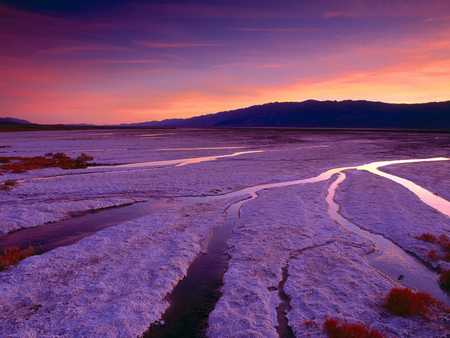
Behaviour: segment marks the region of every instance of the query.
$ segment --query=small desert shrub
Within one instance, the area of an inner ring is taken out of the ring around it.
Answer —
[[[448,269],[443,271],[438,280],[440,287],[445,290],[450,290],[450,269],[449,271]]]
[[[369,329],[363,325],[354,323],[349,324],[345,319],[343,323],[341,321],[331,318],[327,318],[323,326],[327,333],[329,338],[387,338],[386,334],[384,334],[375,329]]]
[[[5,186],[10,186],[14,187],[17,186],[18,182],[17,184],[17,181],[13,180],[6,180],[4,183]]]
[[[383,307],[395,315],[404,317],[419,316],[426,320],[429,320],[430,308],[432,306],[440,308],[443,306],[442,303],[432,298],[430,294],[422,292],[415,292],[407,288],[402,289],[398,288],[393,288],[388,295],[387,299]]]
[[[432,251],[431,249],[427,256],[428,259],[433,262],[437,262],[439,259],[439,257],[436,250],[433,249]]]
[[[449,237],[447,235],[443,234],[439,236],[439,242],[442,243],[446,243],[450,241]]]
[[[17,247],[13,247],[8,249],[4,249],[3,253],[0,253],[0,271],[2,271],[14,265],[16,265],[22,260],[28,257],[36,254],[36,253],[35,249],[31,246],[27,249],[21,250]]]
[[[0,186],[0,190],[9,191],[12,187],[16,187],[18,183],[14,180],[7,180],[3,183],[4,184]]]
[[[438,243],[438,238],[436,236],[429,233],[422,233],[421,235],[415,236],[413,237],[415,238],[419,240],[420,240],[431,243],[435,244]]]
[[[443,259],[444,261],[449,262],[450,262],[450,252],[446,252],[448,253],[445,253],[445,255]]]
[[[434,249],[428,253],[427,258],[431,261],[436,262],[441,259],[450,262],[450,239],[447,235],[443,234],[439,236],[439,238],[429,233],[422,233],[421,235],[413,236],[415,238],[427,242],[434,244],[438,244],[440,249],[439,252]]]
[[[304,322],[303,325],[304,326],[307,328],[309,328],[318,327],[318,323],[316,321],[312,320],[308,320]]]
[[[441,245],[441,249],[445,252],[450,252],[450,242],[446,242],[448,243],[442,243]]]

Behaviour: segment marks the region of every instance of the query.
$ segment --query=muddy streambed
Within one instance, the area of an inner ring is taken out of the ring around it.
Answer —
[[[337,224],[371,239],[376,245],[377,251],[365,257],[373,268],[395,280],[405,286],[430,293],[434,297],[450,305],[449,297],[441,291],[436,281],[439,276],[414,257],[389,240],[378,234],[371,233],[350,222],[339,214],[339,207],[333,199],[337,187],[346,177],[345,171],[350,175],[352,170],[364,170],[391,180],[402,185],[414,193],[424,202],[444,214],[450,217],[450,203],[407,180],[381,172],[377,168],[392,164],[428,161],[438,161],[449,160],[445,158],[433,158],[431,159],[376,162],[355,167],[347,167],[332,169],[312,178],[254,186],[223,195],[196,197],[180,197],[174,202],[165,202],[154,200],[123,207],[110,209],[84,215],[56,223],[30,229],[26,229],[9,234],[0,239],[0,247],[37,245],[41,245],[44,252],[57,247],[75,243],[82,238],[103,229],[141,216],[177,206],[236,196],[252,195],[251,197],[232,204],[227,211],[227,218],[222,226],[214,230],[209,241],[206,254],[201,254],[191,265],[186,276],[167,297],[171,304],[160,322],[150,327],[144,337],[167,337],[181,334],[185,337],[204,336],[208,317],[220,297],[223,276],[227,268],[228,257],[226,253],[228,239],[232,234],[233,225],[239,219],[239,211],[244,203],[256,197],[259,190],[302,184],[311,184],[331,179],[334,175],[339,174],[330,186],[327,198],[329,214]],[[280,330],[286,330],[288,323],[281,317],[278,324]],[[186,164],[199,162],[193,161]]]

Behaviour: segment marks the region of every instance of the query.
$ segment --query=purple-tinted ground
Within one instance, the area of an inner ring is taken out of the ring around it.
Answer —
[[[70,157],[83,152],[94,157],[94,162],[111,166],[67,171],[55,168],[19,174],[4,173],[0,180],[19,180],[17,187],[0,193],[0,231],[4,234],[20,228],[42,226],[84,211],[153,198],[176,199],[185,196],[221,195],[251,186],[314,177],[329,169],[366,164],[374,161],[442,157],[450,156],[450,136],[429,134],[359,133],[335,132],[330,133],[287,130],[215,130],[174,129],[170,130],[128,130],[0,133],[0,144],[12,147],[0,149],[0,156],[36,156],[51,152],[66,152]],[[286,316],[295,336],[326,336],[321,327],[326,314],[366,324],[392,336],[443,336],[448,330],[443,316],[429,324],[418,318],[392,318],[380,305],[389,290],[397,285],[396,281],[374,270],[363,257],[375,248],[370,240],[338,225],[328,214],[325,198],[332,180],[260,191],[258,197],[244,204],[228,243],[230,259],[220,300],[209,317],[208,336],[213,337],[278,337],[276,308],[280,302],[278,289],[284,267],[288,275],[282,288],[290,298],[291,310]],[[195,257],[204,250],[212,229],[223,224],[227,207],[240,198],[235,197],[169,209],[105,229],[74,244],[26,259],[16,267],[0,273],[1,335],[26,337],[51,336],[127,337],[142,334],[150,324],[160,319],[168,305],[165,296],[184,275]],[[385,178],[353,170],[337,190],[336,199],[343,215],[362,227],[378,232],[421,257],[429,244],[401,235],[421,231],[448,234],[448,218],[423,203],[408,190]],[[450,197],[439,184],[448,185],[448,176],[445,161],[396,165],[382,170],[407,178],[445,198]],[[120,164],[228,155],[242,151],[261,151],[181,166],[165,165],[146,167],[113,167]],[[304,324],[313,319],[318,326]]]

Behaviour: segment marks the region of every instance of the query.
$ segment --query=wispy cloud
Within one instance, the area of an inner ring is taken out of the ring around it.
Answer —
[[[97,64],[102,63],[121,64],[137,64],[156,63],[162,63],[168,61],[166,60],[162,60],[157,59],[153,60],[97,60],[81,61],[77,63],[80,64]]]
[[[142,46],[150,48],[182,48],[201,47],[220,46],[224,46],[222,44],[208,43],[165,43],[151,42],[135,41],[136,44]]]
[[[83,46],[79,46],[63,47],[47,49],[38,51],[37,53],[40,54],[68,54],[76,52],[95,51],[101,51],[106,50],[113,51],[126,50],[125,48],[121,47],[110,46],[90,45],[87,45]]]
[[[283,64],[261,64],[243,63],[234,63],[230,64],[226,64],[217,66],[210,67],[213,68],[234,68],[232,67],[239,68],[255,69],[272,68],[278,68],[285,67],[285,65]]]
[[[185,1],[187,2],[161,3],[146,4],[135,2],[132,6],[141,13],[157,16],[157,18],[184,19],[182,18],[197,19],[243,19],[288,18],[297,18],[303,16],[299,13],[294,11],[290,11],[282,9],[266,8],[252,8],[242,3],[242,5],[228,4],[218,4],[194,2]]]
[[[347,11],[330,11],[332,12],[328,12],[324,13],[322,17],[325,19],[328,19],[336,17],[353,17],[358,16],[356,13]]]
[[[445,16],[443,17],[439,17],[429,18],[423,21],[426,22],[438,21],[445,20],[450,20],[450,16]]]
[[[230,30],[242,31],[267,32],[308,32],[324,30],[323,28],[312,28],[308,27],[294,28],[255,28],[235,27],[225,27],[225,29]]]

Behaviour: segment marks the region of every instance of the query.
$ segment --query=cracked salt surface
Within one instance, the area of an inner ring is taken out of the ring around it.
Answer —
[[[112,227],[80,240],[77,244],[58,248],[39,256],[33,256],[20,263],[18,267],[2,272],[0,276],[1,311],[0,318],[0,336],[14,335],[24,337],[56,335],[62,337],[84,336],[89,337],[127,337],[140,335],[152,323],[158,320],[168,306],[165,296],[186,273],[187,268],[205,245],[209,231],[222,223],[225,217],[225,210],[234,200],[228,199],[178,208],[177,212],[165,211]]]
[[[328,215],[325,200],[330,180],[316,183],[260,191],[260,197],[245,204],[229,242],[231,259],[224,280],[223,295],[210,316],[208,336],[277,337],[275,309],[279,303],[277,287],[282,279],[282,269],[289,259],[288,276],[283,289],[291,298],[291,311],[286,315],[296,336],[325,336],[321,327],[325,314],[365,323],[394,336],[416,335],[431,337],[443,336],[446,332],[445,317],[426,325],[419,319],[392,318],[380,310],[381,293],[386,294],[396,282],[385,278],[370,267],[363,257],[373,250],[373,243],[366,238],[338,226]],[[278,149],[270,152],[248,154],[180,167],[96,175],[78,175],[20,183],[16,189],[0,195],[2,206],[14,204],[21,208],[22,220],[36,211],[36,203],[55,205],[61,200],[71,201],[75,195],[81,200],[119,198],[143,199],[147,196],[195,196],[223,194],[266,183],[302,180],[333,168],[353,167],[364,163],[408,158],[448,156],[448,135],[437,141],[429,135],[361,133],[325,133],[277,130],[213,130],[177,130],[172,135],[154,139],[141,139],[136,131],[115,132],[107,137],[75,133],[16,133],[13,138],[8,136],[9,151],[16,151],[18,156],[36,156],[46,152],[88,148],[101,149],[127,148],[127,152],[105,151],[94,155],[101,163],[122,163],[170,160],[186,157],[182,151],[161,151],[156,149],[203,146],[206,140],[213,147],[245,146],[245,150]],[[168,305],[163,297],[185,273],[192,259],[202,250],[199,244],[193,251],[190,243],[204,243],[212,226],[222,223],[215,217],[226,209],[226,202],[218,200],[195,206],[194,214],[181,207],[109,228],[68,247],[56,249],[39,257],[26,258],[18,267],[0,273],[0,307],[8,310],[0,319],[0,326],[15,336],[94,336],[127,337],[142,333],[148,324],[159,319]],[[383,188],[394,189],[394,200],[387,200],[381,195],[375,198],[379,205],[374,214],[363,213],[370,227],[373,219],[384,220],[378,209],[395,213],[399,207],[407,218],[415,212],[405,207],[412,194],[384,178]],[[152,233],[141,240],[155,243],[140,254],[141,245],[134,248],[134,239],[127,247],[127,227],[134,230],[138,239],[141,227]],[[26,179],[63,172],[57,168],[23,174],[6,174],[2,179]],[[344,216],[353,221],[354,211],[348,195],[342,201],[339,188],[336,196]],[[192,157],[205,157],[230,154],[226,149],[195,150]],[[447,230],[432,216],[426,229],[438,233]],[[419,215],[441,215],[420,202],[415,209]],[[352,181],[351,187],[362,196],[369,190],[361,181]],[[397,227],[405,233],[413,229],[415,218],[401,223]],[[357,174],[372,175],[354,171],[343,183],[343,188]],[[185,225],[182,221],[186,214],[196,219]],[[14,215],[10,214],[0,222],[15,222]],[[412,141],[416,145],[413,155],[407,147]],[[315,320],[318,326],[305,326],[307,320]],[[204,206],[213,205],[214,211],[204,213]],[[385,226],[385,237],[389,238],[391,230]],[[96,245],[99,238],[110,245]],[[154,268],[162,272],[150,275]],[[396,240],[400,231],[393,229]],[[192,232],[199,236],[192,242]],[[101,265],[104,257],[109,263]],[[177,230],[182,223],[182,234]],[[435,175],[431,169],[426,175]]]

